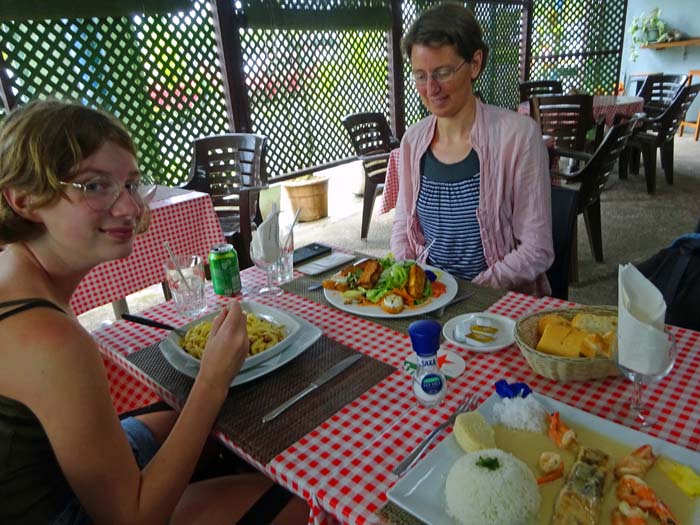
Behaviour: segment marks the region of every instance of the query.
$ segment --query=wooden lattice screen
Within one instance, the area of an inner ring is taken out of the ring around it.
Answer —
[[[627,0],[587,0],[565,1],[535,0],[533,7],[533,22],[529,79],[557,79],[561,81],[565,92],[573,90],[595,94],[615,94],[619,77],[627,4]]]
[[[192,138],[230,131],[221,65],[210,1],[193,0],[189,11],[163,15],[0,22],[0,64],[7,64],[6,85],[18,105],[46,95],[73,99],[111,111],[127,125],[139,146],[142,169],[155,175],[160,181],[176,186],[188,178]],[[270,137],[266,164],[272,177],[352,155],[351,143],[339,121],[344,114],[378,110],[390,117],[388,40],[389,2],[385,0],[281,0],[271,9],[269,0],[236,1],[243,68],[253,131]],[[618,78],[625,0],[504,0],[465,3],[473,8],[483,26],[491,51],[486,70],[475,86],[489,103],[514,108],[518,101],[517,82],[530,67],[530,78],[563,78],[565,87],[610,94]],[[405,122],[410,125],[426,114],[413,85],[404,82]],[[429,0],[403,0],[402,23],[404,32],[416,15],[435,2]],[[524,63],[528,16],[532,26],[532,63]],[[410,65],[404,61],[404,78],[409,79]],[[237,29],[223,26],[221,32]]]
[[[132,133],[139,148],[141,168],[164,183],[175,185],[187,180],[191,158],[191,141],[195,137],[229,131],[212,18],[206,1],[195,0],[191,11],[167,15],[66,19],[0,23],[0,50],[11,73],[10,83],[18,105],[33,99],[49,96],[80,101],[86,105],[102,107],[122,120]]]

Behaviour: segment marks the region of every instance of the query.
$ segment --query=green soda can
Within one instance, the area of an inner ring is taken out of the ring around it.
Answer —
[[[230,296],[241,291],[241,284],[238,257],[233,245],[225,243],[218,244],[211,248],[208,258],[211,276],[214,292],[219,295]]]

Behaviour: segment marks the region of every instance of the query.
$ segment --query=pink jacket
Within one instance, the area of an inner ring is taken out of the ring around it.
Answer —
[[[480,201],[477,213],[486,261],[488,268],[473,279],[475,284],[539,295],[546,295],[552,292],[545,274],[554,259],[552,240],[550,182],[547,153],[539,128],[531,118],[522,116],[513,111],[484,104],[477,100],[475,121],[471,133],[471,143],[480,160]],[[391,251],[397,259],[413,259],[424,245],[424,238],[416,211],[417,198],[420,186],[420,160],[432,141],[437,119],[432,115],[410,127],[402,138],[398,162],[399,188],[391,239]]]

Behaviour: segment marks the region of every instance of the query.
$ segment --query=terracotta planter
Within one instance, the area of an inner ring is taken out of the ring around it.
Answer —
[[[292,212],[296,213],[297,209],[301,209],[298,221],[305,222],[316,220],[328,216],[328,178],[316,177],[309,180],[297,181],[291,181],[283,183],[284,194],[289,201]]]

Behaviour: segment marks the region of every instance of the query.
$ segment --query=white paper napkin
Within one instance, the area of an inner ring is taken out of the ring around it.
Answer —
[[[630,263],[619,266],[618,277],[618,362],[624,367],[640,373],[649,375],[663,373],[669,365],[669,356],[670,340],[664,329],[666,304],[660,291]]]
[[[275,210],[257,227],[252,237],[251,242],[253,251],[258,254],[268,263],[272,263],[278,260],[280,256],[279,221],[279,212]]]

